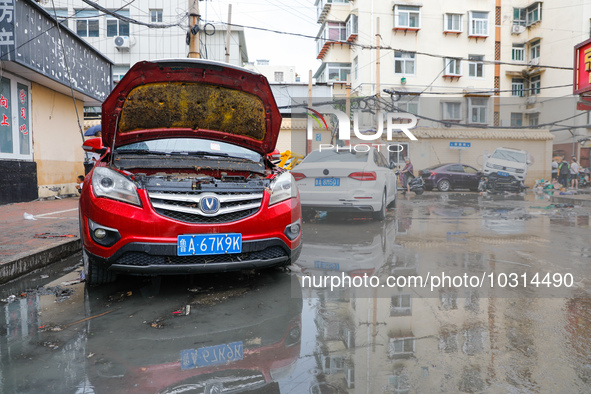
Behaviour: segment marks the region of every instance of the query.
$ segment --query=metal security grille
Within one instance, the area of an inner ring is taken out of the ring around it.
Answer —
[[[242,219],[252,215],[260,209],[263,197],[263,193],[208,193],[186,192],[148,192],[151,203],[157,213],[164,216],[177,220],[189,223],[226,223]],[[219,211],[214,214],[207,214],[202,211],[200,205],[200,201],[203,196],[217,196],[220,202],[220,206]]]

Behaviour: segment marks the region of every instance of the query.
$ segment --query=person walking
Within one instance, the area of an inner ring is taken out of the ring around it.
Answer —
[[[410,193],[410,187],[409,182],[412,177],[414,177],[413,165],[412,164],[409,157],[405,157],[405,166],[401,172],[400,174],[402,177],[403,187],[407,188],[406,192],[404,191],[403,190],[403,194],[407,192]]]
[[[558,166],[559,164],[556,158],[554,158],[552,162],[552,172],[551,170],[552,178],[550,179],[555,180],[553,179],[558,179]]]
[[[570,166],[568,162],[563,158],[558,168],[558,179],[564,188],[568,188],[568,180],[570,173]]]
[[[574,155],[571,159],[570,169],[571,181],[571,188],[573,188],[578,189],[579,181],[579,175],[580,167],[575,156]]]

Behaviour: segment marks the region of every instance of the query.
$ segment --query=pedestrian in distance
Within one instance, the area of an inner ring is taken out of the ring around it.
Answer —
[[[571,159],[570,167],[571,181],[571,188],[573,188],[578,189],[579,183],[579,175],[580,167],[575,156],[574,155]]]
[[[568,181],[570,173],[570,166],[568,162],[563,158],[558,168],[558,179],[562,186],[566,188],[568,187]]]
[[[413,165],[412,164],[409,157],[405,157],[405,166],[401,172],[400,174],[402,183],[403,183],[402,186],[408,190],[404,191],[403,192],[404,195],[406,192],[410,193],[410,187],[409,183],[410,179],[414,177]]]
[[[83,175],[79,175],[77,178],[76,188],[79,194],[81,193],[83,185],[84,180],[84,176]]]
[[[552,180],[557,179],[558,179],[558,166],[559,164],[557,158],[554,158],[552,162],[552,170],[551,175],[552,173]]]

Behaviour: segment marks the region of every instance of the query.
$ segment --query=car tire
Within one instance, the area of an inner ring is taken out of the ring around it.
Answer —
[[[442,192],[447,192],[451,190],[451,184],[448,180],[444,179],[442,180],[440,180],[437,185],[438,190]]]
[[[379,220],[377,221],[382,221],[384,220],[386,216],[387,206],[387,200],[386,191],[384,190],[382,197],[382,204],[380,210],[376,212],[374,212],[374,219]]]
[[[86,283],[90,285],[100,285],[115,282],[117,275],[109,271],[95,262],[91,261],[85,249],[83,249],[83,258],[85,278]]]
[[[423,188],[419,188],[415,190],[415,194],[418,195],[422,195],[424,191],[424,189]]]

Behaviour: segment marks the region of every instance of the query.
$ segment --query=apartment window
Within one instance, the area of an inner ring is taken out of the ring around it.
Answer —
[[[107,24],[107,37],[124,36],[129,36],[129,22],[127,22],[109,15],[106,22]],[[129,18],[129,10],[121,10],[114,13],[120,16]]]
[[[78,36],[83,37],[99,37],[99,27],[98,10],[76,10],[76,32]]]
[[[414,353],[415,345],[415,338],[390,338],[389,347],[389,358],[398,358],[401,356],[411,355]]]
[[[513,8],[513,25],[525,26],[526,24],[526,10],[522,8]]]
[[[48,10],[53,17],[62,25],[67,27],[68,25],[68,10],[66,9],[54,9],[56,10],[50,9],[52,10]]]
[[[460,76],[461,74],[461,63],[460,59],[446,58],[444,59],[445,65],[445,76]]]
[[[329,63],[327,66],[328,77],[328,81],[342,82],[346,82],[347,78],[351,71],[351,65],[348,63]]]
[[[328,27],[328,40],[333,41],[346,41],[346,25],[345,23],[337,22],[329,22],[327,23]]]
[[[541,20],[542,14],[542,4],[540,1],[529,6],[526,10],[526,14],[527,26],[529,26]]]
[[[274,72],[274,82],[283,82],[284,80],[284,73],[282,72]]]
[[[540,94],[541,86],[541,78],[538,74],[538,76],[535,76],[530,79],[530,93],[531,95],[535,95]]]
[[[357,35],[358,33],[358,19],[357,15],[352,14],[347,18],[346,23],[346,38],[348,39],[353,35]]]
[[[488,17],[489,13],[487,12],[469,11],[469,36],[488,36],[489,24]]]
[[[457,121],[461,120],[461,103],[457,102],[444,102],[442,103],[443,109],[443,120],[446,120]]]
[[[395,71],[394,69],[395,74],[411,75],[415,75],[415,63],[416,59],[415,57],[415,53],[410,52],[394,51],[395,63]]]
[[[396,5],[394,12],[394,24],[395,28],[420,28],[420,7],[414,6]]]
[[[488,98],[483,98],[469,97],[469,123],[478,124],[487,124],[488,102]]]
[[[513,127],[518,126],[522,126],[523,124],[523,114],[521,113],[511,113],[511,118],[510,125]]]
[[[355,57],[353,61],[353,74],[354,80],[357,80],[358,78],[358,57]]]
[[[0,158],[17,159],[32,159],[31,144],[30,119],[30,86],[26,83],[15,77],[9,77],[5,72],[4,76],[0,78]]]
[[[150,12],[150,21],[153,23],[159,23],[163,22],[163,10],[161,9],[151,9]]]
[[[513,44],[512,49],[512,60],[515,61],[524,62],[525,60],[525,48],[524,44]]]
[[[411,316],[411,296],[408,294],[403,294],[401,295],[395,295],[391,297],[391,301],[390,314],[391,317],[400,316]]]
[[[524,79],[518,78],[513,78],[512,80],[511,91],[511,95],[515,97],[524,97],[525,87],[525,83]]]
[[[460,14],[445,14],[444,19],[444,31],[449,32],[462,32],[462,15]]]
[[[115,65],[112,70],[113,76],[113,81],[116,82],[120,81],[130,68],[128,65]]]
[[[389,149],[389,160],[397,165],[404,164],[404,158],[409,156],[409,144],[404,142],[395,144],[399,146],[393,148],[391,151]]]
[[[412,113],[410,114],[418,115],[419,111],[419,96],[412,96],[411,97],[402,99],[394,104],[396,108],[397,108],[399,112]]]
[[[528,115],[529,126],[530,126],[534,127],[539,125],[539,113],[532,113]]]
[[[534,40],[530,45],[530,61],[532,60],[539,59],[540,55],[540,40]]]
[[[484,76],[484,62],[483,64],[484,56],[482,55],[469,55],[469,77],[478,78],[483,78]]]

